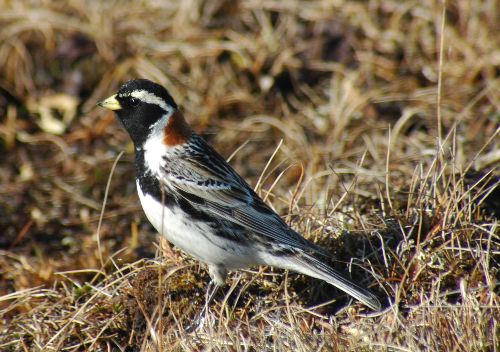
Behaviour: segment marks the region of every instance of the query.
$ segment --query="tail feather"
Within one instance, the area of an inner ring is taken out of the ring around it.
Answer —
[[[377,311],[381,309],[381,304],[377,297],[366,289],[364,289],[345,277],[333,268],[312,256],[308,254],[303,253],[303,255],[294,258],[294,265],[288,268],[306,275],[320,279],[336,287],[355,298],[372,309]]]

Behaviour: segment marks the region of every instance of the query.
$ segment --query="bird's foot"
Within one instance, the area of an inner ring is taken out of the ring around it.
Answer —
[[[181,256],[177,251],[173,249],[171,245],[165,238],[161,237],[160,236],[159,243],[159,247],[164,256],[169,260],[170,260],[176,265],[181,265],[183,261]]]
[[[212,326],[215,321],[215,317],[211,314],[209,306],[214,297],[218,290],[219,286],[212,279],[208,285],[206,293],[206,297],[204,306],[200,312],[190,325],[187,327],[186,331],[190,333],[191,332],[195,332],[199,331],[208,324]]]

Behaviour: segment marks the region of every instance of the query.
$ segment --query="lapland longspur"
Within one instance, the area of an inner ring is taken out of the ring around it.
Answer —
[[[216,284],[223,285],[229,270],[234,270],[256,265],[268,265],[291,270],[323,280],[337,287],[374,310],[379,310],[381,306],[376,296],[348,279],[325,263],[324,259],[329,256],[328,252],[307,240],[293,230],[271,209],[218,153],[190,128],[174,100],[164,87],[148,80],[138,79],[126,82],[116,94],[99,103],[102,107],[115,111],[133,141],[135,152],[136,182],[140,200],[147,217],[158,232],[177,247],[208,265],[209,273]]]

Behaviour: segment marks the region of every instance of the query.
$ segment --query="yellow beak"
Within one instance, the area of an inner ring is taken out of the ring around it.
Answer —
[[[106,108],[110,110],[118,110],[122,109],[122,107],[119,102],[116,98],[116,94],[115,94],[102,101],[98,102],[97,106],[98,105],[104,108]]]

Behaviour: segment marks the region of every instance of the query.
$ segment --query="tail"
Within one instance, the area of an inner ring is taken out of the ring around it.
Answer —
[[[377,311],[381,309],[381,304],[377,297],[366,289],[364,289],[345,277],[337,271],[313,256],[303,252],[301,254],[293,257],[289,257],[282,261],[278,266],[292,270],[312,277],[320,279],[338,288],[361,302],[372,309]]]

